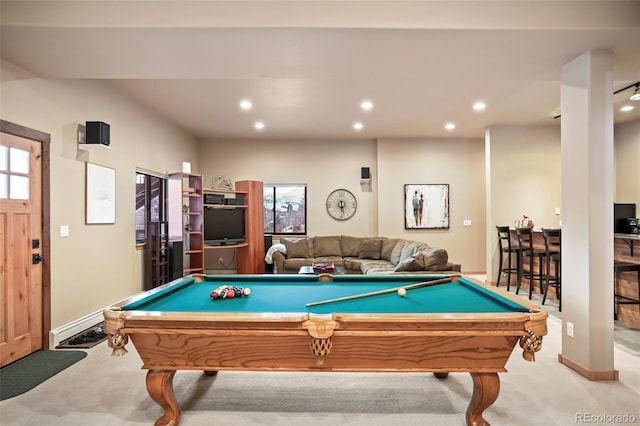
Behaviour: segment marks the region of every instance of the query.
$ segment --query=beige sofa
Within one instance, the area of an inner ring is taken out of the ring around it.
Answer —
[[[296,238],[292,237],[280,238],[280,242],[270,247],[264,260],[274,264],[274,273],[281,274],[298,273],[302,266],[308,266],[318,262],[331,262],[346,269],[346,273],[357,274],[381,274],[404,273],[418,274],[423,273],[449,273],[461,271],[461,265],[449,262],[447,250],[439,248],[434,248],[423,242],[403,239],[393,239],[382,237],[356,237],[341,235],[343,236],[320,236]]]

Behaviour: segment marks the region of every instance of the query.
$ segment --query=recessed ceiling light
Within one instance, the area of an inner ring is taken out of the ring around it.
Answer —
[[[360,105],[363,110],[368,111],[372,109],[373,107],[373,103],[369,100],[364,100]]]
[[[364,126],[363,125],[361,122],[357,122],[353,124],[353,128],[358,131],[363,129]]]
[[[255,129],[260,130],[264,129],[265,126],[263,122],[262,122],[259,121],[254,124]]]
[[[486,108],[486,104],[480,100],[473,105],[473,109],[477,111],[481,111],[485,109]]]
[[[634,109],[634,106],[628,105],[626,105],[622,107],[621,106],[620,111],[625,112],[626,112],[630,111]]]
[[[239,105],[242,110],[247,111],[251,109],[252,107],[253,106],[251,101],[249,100],[242,100]]]
[[[454,127],[456,127],[454,123],[450,122],[448,123],[446,123],[445,128],[450,131],[454,129],[456,128]]]

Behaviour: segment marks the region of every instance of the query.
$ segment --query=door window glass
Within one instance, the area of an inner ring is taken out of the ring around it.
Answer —
[[[5,174],[0,174],[0,199],[4,199],[8,198],[8,176]]]
[[[5,199],[28,200],[30,197],[30,178],[29,174],[30,162],[30,155],[29,151],[13,148],[9,148],[6,146],[0,146],[0,198]]]
[[[10,172],[15,173],[29,174],[29,152],[15,148],[11,148],[10,151],[9,164],[10,162]]]
[[[29,200],[29,178],[24,176],[10,175],[10,199]]]
[[[0,171],[6,171],[8,168],[8,147],[0,145]]]

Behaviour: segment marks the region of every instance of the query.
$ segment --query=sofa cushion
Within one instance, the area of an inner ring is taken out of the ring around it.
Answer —
[[[315,260],[312,258],[288,258],[284,260],[284,271],[278,273],[297,273],[302,266],[311,266]]]
[[[389,261],[384,260],[380,260],[362,259],[361,264],[360,271],[364,274],[380,273],[384,271],[389,271],[393,272],[393,267]]]
[[[448,252],[443,249],[434,248],[430,248],[421,251],[423,259],[422,260],[424,270],[431,271],[446,270],[448,266]]]
[[[341,243],[342,257],[359,257],[361,243],[363,239],[359,237],[355,237],[342,235],[340,238]]]
[[[393,249],[389,260],[394,266],[398,264],[401,256],[402,250],[406,243],[406,240],[400,239],[399,239]]]
[[[364,240],[363,238],[358,258],[367,259],[377,260],[381,258],[381,253],[382,241],[379,239],[365,238]]]
[[[395,272],[408,271],[416,271],[423,270],[423,257],[421,252],[419,252],[402,260],[395,266],[394,270]]]
[[[381,255],[381,259],[387,260],[391,260],[391,255],[394,248],[398,241],[398,239],[393,239],[383,238],[382,241]]]
[[[286,249],[287,258],[307,258],[311,257],[309,243],[307,238],[281,238],[280,242],[284,244]]]
[[[399,262],[400,262],[410,257],[419,252],[421,247],[420,248],[421,243],[414,241],[406,241],[405,245],[402,248]]]
[[[342,254],[340,238],[339,236],[315,236],[314,239],[314,257],[326,257],[333,256],[342,257]]]
[[[319,257],[316,257],[313,259],[314,263],[333,263],[335,267],[336,266],[345,266],[345,260],[343,257],[337,256],[323,256]]]
[[[363,260],[360,259],[356,257],[347,257],[345,258],[344,259],[344,265],[347,270],[356,271],[360,272],[361,271],[361,267]]]

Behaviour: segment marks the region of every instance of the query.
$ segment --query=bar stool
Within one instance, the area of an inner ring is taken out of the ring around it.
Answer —
[[[618,304],[638,304],[640,309],[640,263],[635,263],[618,261],[614,261],[614,274],[617,281],[618,273],[625,272],[636,272],[637,274],[638,294],[637,298],[620,294],[616,292],[614,282],[614,319],[617,319]]]
[[[520,263],[521,250],[517,244],[512,244],[510,231],[508,226],[496,226],[498,235],[499,251],[499,262],[498,277],[496,281],[496,286],[499,287],[500,279],[503,273],[507,273],[507,292],[510,288],[511,278],[511,273],[517,275],[519,270],[518,266]],[[507,266],[503,268],[503,259],[506,254],[507,260]],[[514,266],[512,263],[513,254],[516,254],[516,262]]]
[[[546,270],[545,279],[546,277],[546,284],[542,301],[542,306],[546,302],[549,286],[555,287],[557,298],[559,302],[559,312],[561,312],[561,233],[561,229],[543,229],[542,231],[545,244]],[[552,262],[554,265],[554,273],[552,277],[550,270]]]
[[[533,242],[533,234],[531,228],[528,227],[524,228],[516,228],[521,255],[519,265],[519,277],[516,292],[518,294],[522,282],[522,278],[527,278],[529,281],[529,299],[531,299],[536,279],[539,283],[540,293],[543,294],[543,283],[544,279],[543,266],[546,254],[546,250],[534,247]],[[538,258],[539,270],[537,274],[534,269],[534,258]],[[528,258],[528,268],[524,269],[524,259]]]

